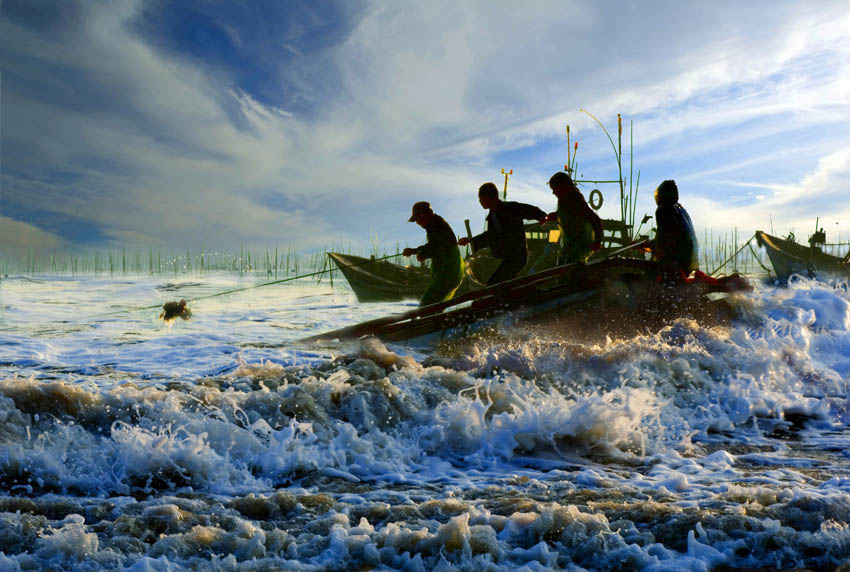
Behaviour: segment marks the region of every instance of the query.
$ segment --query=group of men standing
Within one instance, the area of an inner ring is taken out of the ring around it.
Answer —
[[[558,201],[556,211],[548,214],[536,206],[518,202],[500,200],[497,186],[493,182],[484,183],[478,190],[479,203],[488,212],[486,230],[477,236],[457,238],[449,224],[433,211],[429,203],[425,201],[414,203],[409,221],[418,223],[426,232],[427,242],[416,248],[405,248],[402,254],[406,256],[416,256],[419,261],[431,259],[431,282],[419,303],[424,306],[450,299],[461,284],[464,274],[464,262],[458,246],[471,245],[473,253],[488,247],[492,256],[500,260],[500,264],[487,281],[488,286],[515,278],[527,264],[528,256],[524,221],[557,222],[560,230],[560,249],[558,265],[584,262],[601,247],[603,236],[602,221],[589,205],[568,173],[561,171],[551,177],[548,184]],[[662,182],[655,192],[657,232],[653,245],[653,255],[659,261],[687,272],[696,268],[697,244],[693,226],[687,213],[678,203],[678,190],[673,180]]]

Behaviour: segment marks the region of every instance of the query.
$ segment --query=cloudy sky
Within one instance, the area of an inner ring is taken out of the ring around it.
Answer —
[[[502,184],[501,168],[514,170],[507,195],[552,211],[555,202],[544,183],[567,159],[566,124],[578,144],[578,173],[588,179],[617,178],[613,147],[585,109],[598,118],[616,139],[616,113],[624,117],[624,169],[638,183],[637,215],[653,212],[652,191],[662,179],[674,178],[699,232],[752,234],[756,228],[808,236],[818,216],[830,239],[850,239],[850,6],[847,1],[530,1],[322,1],[91,0],[87,1],[5,0],[0,5],[0,184],[0,248],[8,252],[131,247],[207,249],[293,245],[305,250],[342,242],[367,246],[374,235],[385,245],[421,243],[423,231],[407,221],[412,202],[427,199],[461,234],[465,217],[479,229],[484,214],[476,200],[477,187],[488,179]],[[618,190],[603,184],[603,217],[619,218]]]

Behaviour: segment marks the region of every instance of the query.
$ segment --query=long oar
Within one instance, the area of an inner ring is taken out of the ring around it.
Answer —
[[[300,279],[324,274],[333,271],[333,268],[326,268],[320,271],[286,278],[246,287],[232,289],[212,294],[189,299],[187,302],[193,302],[199,300],[222,296],[271,285],[279,284]],[[93,318],[158,308],[162,308],[162,303],[157,305],[129,308],[106,313],[98,314],[91,316]],[[351,267],[369,264],[401,256],[401,254],[394,254],[379,258],[366,260],[359,262],[346,265],[346,267]]]
[[[453,299],[421,307],[404,313],[392,315],[363,322],[339,329],[300,339],[299,342],[312,342],[322,340],[337,339],[359,337],[373,333],[381,328],[397,323],[439,313],[448,308],[470,301],[493,296],[502,296],[506,293],[519,288],[528,288],[550,280],[573,270],[581,265],[581,263],[571,263],[526,276],[513,279],[485,288],[473,291]],[[590,261],[584,266],[591,266],[630,250],[644,246],[651,241],[642,240],[611,252],[601,258]]]

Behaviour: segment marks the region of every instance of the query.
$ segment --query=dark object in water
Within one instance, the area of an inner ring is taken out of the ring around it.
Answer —
[[[192,314],[185,300],[183,298],[178,302],[166,302],[163,306],[163,310],[159,317],[165,321],[172,321],[179,317],[184,320],[188,320]]]

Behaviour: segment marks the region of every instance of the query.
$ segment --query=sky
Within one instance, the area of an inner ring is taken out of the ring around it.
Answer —
[[[617,113],[623,117],[622,166],[627,185],[637,189],[635,215],[654,214],[653,190],[663,179],[674,179],[700,236],[736,232],[745,238],[758,229],[807,237],[819,222],[830,242],[850,237],[850,2],[589,0],[534,1],[260,0],[233,2],[198,0],[3,0],[0,4],[0,252],[8,255],[116,248],[238,250],[241,246],[316,249],[422,244],[425,232],[408,220],[412,203],[425,199],[462,235],[466,218],[479,230],[485,215],[477,201],[477,189],[486,180],[505,185],[501,169],[512,170],[507,197],[554,211],[555,200],[545,182],[567,162],[566,125],[577,149],[577,178],[605,181],[619,177],[614,150],[595,116],[617,143]],[[594,187],[603,192],[602,218],[620,218],[619,186],[587,183],[580,186],[586,197]]]

